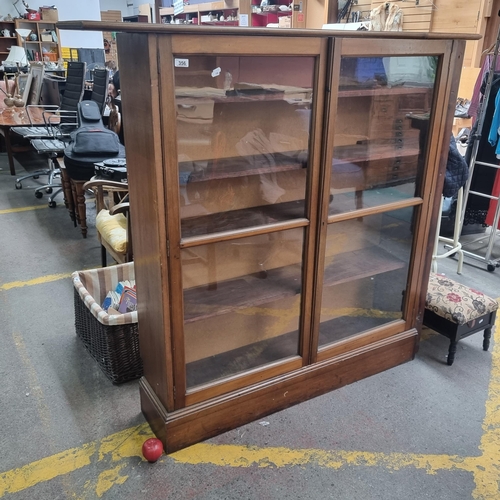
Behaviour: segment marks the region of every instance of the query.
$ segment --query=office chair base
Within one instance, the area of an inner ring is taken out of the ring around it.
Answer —
[[[15,188],[18,189],[22,189],[22,181],[29,178],[38,179],[40,175],[50,175],[53,170],[54,169],[47,169],[43,170],[37,171],[32,174],[30,174],[20,177],[16,179]]]
[[[56,208],[57,204],[54,200],[55,197],[62,192],[63,192],[63,189],[62,184],[48,199],[48,206],[51,208]]]

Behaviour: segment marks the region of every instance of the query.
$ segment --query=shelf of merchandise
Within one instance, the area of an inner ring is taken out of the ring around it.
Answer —
[[[266,27],[270,25],[277,26],[281,28],[305,28],[305,2],[302,1],[290,2],[286,0],[279,0],[273,5],[262,6],[261,0],[251,0],[251,20],[250,25],[253,27]],[[287,11],[281,9],[287,8]]]
[[[15,35],[15,21],[0,21],[0,57],[1,61],[5,60],[9,54],[9,50],[12,45],[17,45],[17,38]],[[11,36],[4,36],[3,34],[7,30]]]
[[[21,19],[15,19],[15,28],[26,29],[31,29],[31,34],[36,36],[36,40],[30,40],[29,37],[24,42],[21,36],[17,35],[17,45],[24,46],[27,52],[28,60],[41,61],[46,57],[51,61],[57,61],[61,56],[61,52],[59,42],[59,33],[55,23],[47,21],[32,21]],[[50,40],[42,40],[42,34],[49,31],[55,34],[55,39]]]
[[[161,22],[165,24],[188,24],[214,26],[239,26],[240,20],[240,14],[245,14],[249,15],[250,5],[250,0],[236,0],[232,1],[205,2],[200,4],[186,5],[182,13],[174,15],[174,7],[160,8],[160,15]],[[210,15],[211,19],[207,19]]]

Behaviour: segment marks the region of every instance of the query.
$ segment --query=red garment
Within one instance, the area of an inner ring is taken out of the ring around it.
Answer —
[[[490,200],[490,203],[485,222],[486,225],[491,226],[493,225],[496,207],[498,202],[495,200]],[[491,195],[497,197],[500,195],[500,169],[498,169],[496,173],[495,179]],[[500,219],[498,225],[498,229],[500,229]]]

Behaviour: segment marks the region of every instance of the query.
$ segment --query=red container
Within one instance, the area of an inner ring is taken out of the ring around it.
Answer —
[[[26,18],[29,20],[33,20],[37,21],[41,20],[41,17],[39,12],[28,12]]]

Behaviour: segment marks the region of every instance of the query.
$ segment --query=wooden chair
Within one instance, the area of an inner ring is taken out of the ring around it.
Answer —
[[[101,245],[101,253],[102,267],[106,267],[107,263],[106,252],[110,254],[117,263],[125,263],[133,260],[132,245],[130,226],[128,195],[128,184],[120,182],[93,178],[82,186],[84,190],[90,190],[95,193],[97,214],[96,219],[96,226],[98,238]]]

